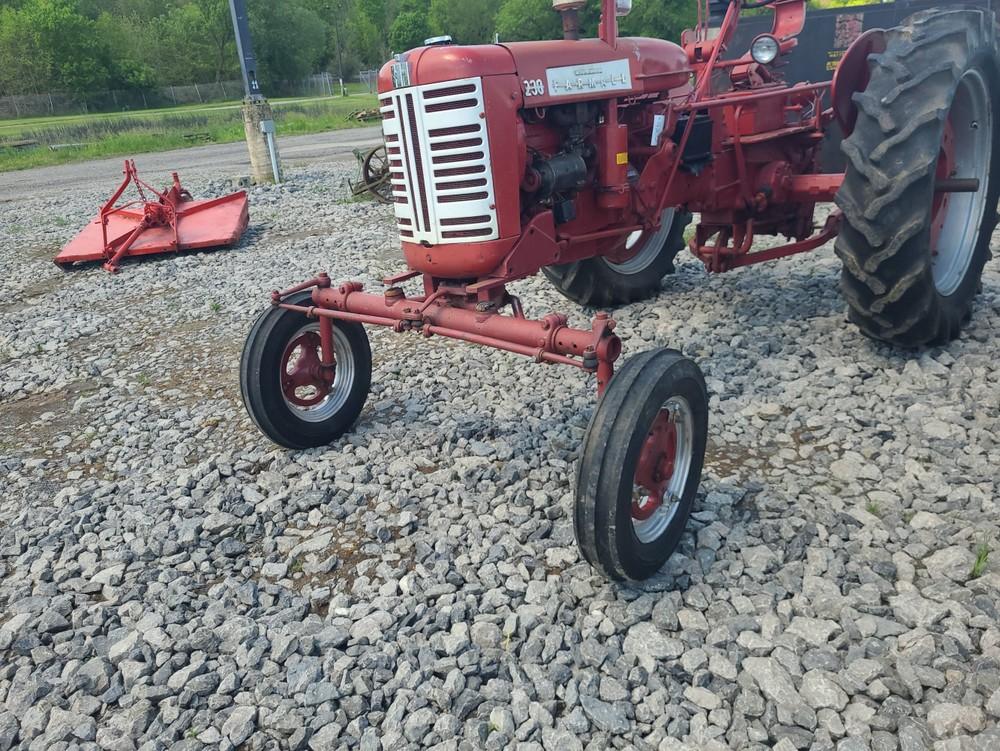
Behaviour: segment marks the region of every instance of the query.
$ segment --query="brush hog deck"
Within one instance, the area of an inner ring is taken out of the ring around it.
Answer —
[[[233,245],[240,239],[248,224],[248,202],[246,193],[242,191],[212,199],[196,200],[181,185],[177,173],[173,173],[173,184],[162,193],[139,179],[134,161],[126,160],[124,170],[125,178],[114,194],[101,208],[98,214],[55,258],[55,263],[65,268],[81,263],[101,261],[106,270],[116,272],[125,257],[219,247]],[[130,184],[134,184],[140,200],[115,205]]]

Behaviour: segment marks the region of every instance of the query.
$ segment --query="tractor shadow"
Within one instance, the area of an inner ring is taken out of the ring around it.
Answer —
[[[815,263],[803,268],[788,267],[796,261],[779,261],[720,274],[710,274],[697,262],[692,259],[678,266],[676,274],[665,278],[661,295],[657,298],[657,302],[667,303],[679,297],[696,296],[701,299],[708,295],[716,313],[723,318],[748,318],[755,327],[841,315],[846,319],[846,306],[839,289],[840,272],[838,267],[824,263],[817,269]]]

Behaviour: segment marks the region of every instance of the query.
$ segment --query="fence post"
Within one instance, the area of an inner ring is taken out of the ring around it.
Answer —
[[[170,86],[171,97],[175,106],[177,105],[176,95],[175,95],[173,86]]]
[[[199,100],[199,103],[203,103],[203,102],[198,85],[195,82],[194,87]]]

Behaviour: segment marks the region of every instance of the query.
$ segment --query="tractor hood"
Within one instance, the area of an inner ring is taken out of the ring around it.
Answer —
[[[619,39],[616,49],[597,39],[540,41],[468,46],[452,45],[421,47],[402,54],[382,67],[379,76],[379,91],[384,92],[411,85],[421,85],[477,77],[516,74],[521,86],[525,106],[546,106],[550,104],[615,96],[637,95],[680,87],[688,81],[691,71],[687,56],[681,47],[669,41],[638,37]]]

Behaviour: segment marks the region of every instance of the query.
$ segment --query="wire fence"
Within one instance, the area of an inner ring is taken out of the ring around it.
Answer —
[[[55,93],[17,95],[0,97],[0,119],[81,114],[96,112],[117,112],[226,101],[243,98],[243,86],[241,80],[143,89],[95,91],[84,94]]]
[[[84,94],[53,93],[0,96],[0,120],[7,119],[95,113],[112,113],[188,105],[205,104],[242,100],[244,93],[242,81],[233,80],[210,83],[142,89],[97,91]],[[338,96],[345,92],[337,76],[324,72],[300,80],[272,82],[267,87],[267,95],[276,97],[303,96]]]

